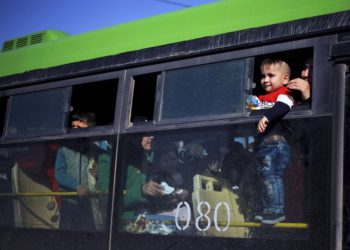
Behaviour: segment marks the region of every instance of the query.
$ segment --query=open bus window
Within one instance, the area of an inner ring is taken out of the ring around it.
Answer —
[[[68,110],[67,99],[68,101],[68,88],[60,88],[58,89],[54,89],[29,93],[15,95],[10,97],[10,105],[9,118],[6,133],[6,137],[11,137],[20,138],[24,136],[43,135],[57,133],[61,133],[64,129],[65,121]]]
[[[247,68],[246,60],[243,59],[209,64],[179,69],[166,71],[165,74],[161,105],[160,120],[184,118],[197,117],[203,117],[219,115],[226,115],[234,113],[243,113],[245,106],[245,96],[244,87],[247,80],[245,76]]]
[[[82,113],[91,112],[95,114],[96,118],[96,126],[107,125],[113,125],[116,102],[118,83],[118,79],[110,79],[107,80],[90,83],[78,85],[73,86],[71,100],[71,105],[73,113]]]
[[[134,123],[143,123],[153,121],[154,117],[155,100],[157,84],[157,81],[159,73],[152,73],[148,74],[140,75],[133,77],[134,81],[134,86],[132,106],[131,117],[130,121]]]
[[[113,147],[113,139],[105,137],[97,138],[82,138],[59,142],[55,141],[25,144],[18,146],[2,146],[0,150],[0,227],[48,229],[71,231],[103,231],[107,229],[110,178]],[[89,194],[78,196],[77,184],[86,190]]]
[[[6,113],[7,107],[8,97],[0,97],[0,136],[2,136],[4,131],[5,123]]]
[[[268,58],[275,58],[280,59],[286,62],[289,66],[291,70],[290,81],[298,78],[298,84],[301,88],[292,90],[293,95],[294,103],[292,110],[306,110],[311,108],[311,94],[313,66],[313,48],[306,48],[302,49],[280,52],[255,57],[254,70],[254,75],[253,80],[256,84],[253,94],[257,96],[266,94],[261,85],[261,75],[260,66],[262,61]],[[309,86],[308,90],[300,90],[305,87]],[[307,75],[306,73],[305,69],[307,69]]]
[[[117,213],[118,232],[184,236],[225,237],[233,238],[307,240],[313,237],[327,236],[328,206],[327,190],[329,186],[330,156],[331,147],[330,136],[323,137],[331,126],[329,116],[305,119],[294,119],[288,121],[294,133],[286,137],[292,149],[288,164],[282,176],[274,176],[284,188],[279,189],[278,199],[283,199],[283,212],[285,219],[276,223],[258,221],[256,217],[265,205],[267,186],[261,177],[261,170],[257,164],[255,154],[252,150],[258,141],[255,122],[202,128],[194,128],[168,131],[122,135],[120,142],[118,164],[122,169],[117,193],[123,198],[116,201]],[[159,184],[162,190],[157,193],[154,182]]]

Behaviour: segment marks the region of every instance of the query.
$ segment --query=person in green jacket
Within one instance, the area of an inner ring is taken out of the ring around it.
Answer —
[[[152,198],[156,197],[160,197],[164,195],[163,187],[157,182],[153,180],[148,178],[152,171],[153,156],[152,147],[153,136],[143,136],[141,141],[136,143],[136,145],[132,145],[129,151],[129,155],[132,156],[127,167],[126,182],[125,188],[123,191],[123,207],[124,211],[123,218],[129,218],[134,216],[134,212],[149,208],[151,206],[151,202]]]

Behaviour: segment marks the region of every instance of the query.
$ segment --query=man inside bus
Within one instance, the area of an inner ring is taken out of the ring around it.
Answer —
[[[59,228],[63,230],[95,230],[90,202],[87,198],[89,188],[88,178],[89,164],[94,156],[91,153],[92,143],[88,143],[80,140],[60,147],[57,152],[55,164],[55,177],[59,185],[61,191],[69,192],[76,191],[78,196],[63,196],[60,212],[60,221]],[[72,116],[71,126],[75,129],[87,128],[95,125],[95,115],[92,113],[77,113]]]

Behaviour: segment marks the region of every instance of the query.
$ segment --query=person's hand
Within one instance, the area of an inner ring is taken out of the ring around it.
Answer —
[[[296,90],[301,92],[302,98],[304,100],[306,100],[310,98],[311,93],[310,86],[309,82],[305,80],[300,78],[297,78],[292,80],[288,83],[287,87],[292,90]]]
[[[88,191],[84,186],[80,185],[78,186],[76,187],[78,188],[76,188],[78,196],[83,197],[81,196],[86,196],[88,193]]]
[[[269,121],[264,115],[260,120],[258,124],[258,125],[257,129],[259,133],[264,133]]]
[[[156,182],[151,180],[152,181],[146,182],[148,183],[143,184],[142,189],[143,194],[145,195],[157,197],[160,197],[164,195],[164,191],[162,187],[159,183]]]
[[[208,168],[212,173],[217,174],[221,172],[221,170],[220,161],[218,160],[214,160],[212,161],[208,164]]]
[[[186,155],[189,157],[193,157],[199,159],[203,159],[205,155],[202,153],[205,152],[205,151],[202,145],[198,144],[194,144],[196,145],[192,145],[186,152]]]

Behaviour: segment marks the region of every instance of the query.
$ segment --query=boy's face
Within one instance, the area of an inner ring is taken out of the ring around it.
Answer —
[[[271,65],[263,65],[261,68],[261,84],[264,90],[269,93],[273,92],[280,88],[284,85],[288,84],[289,78],[289,77],[288,73],[284,73],[286,72],[281,65],[277,64],[273,64]]]
[[[77,119],[79,120],[73,120],[71,126],[72,124],[72,128],[85,128],[89,127],[89,125],[87,121],[82,119]]]

